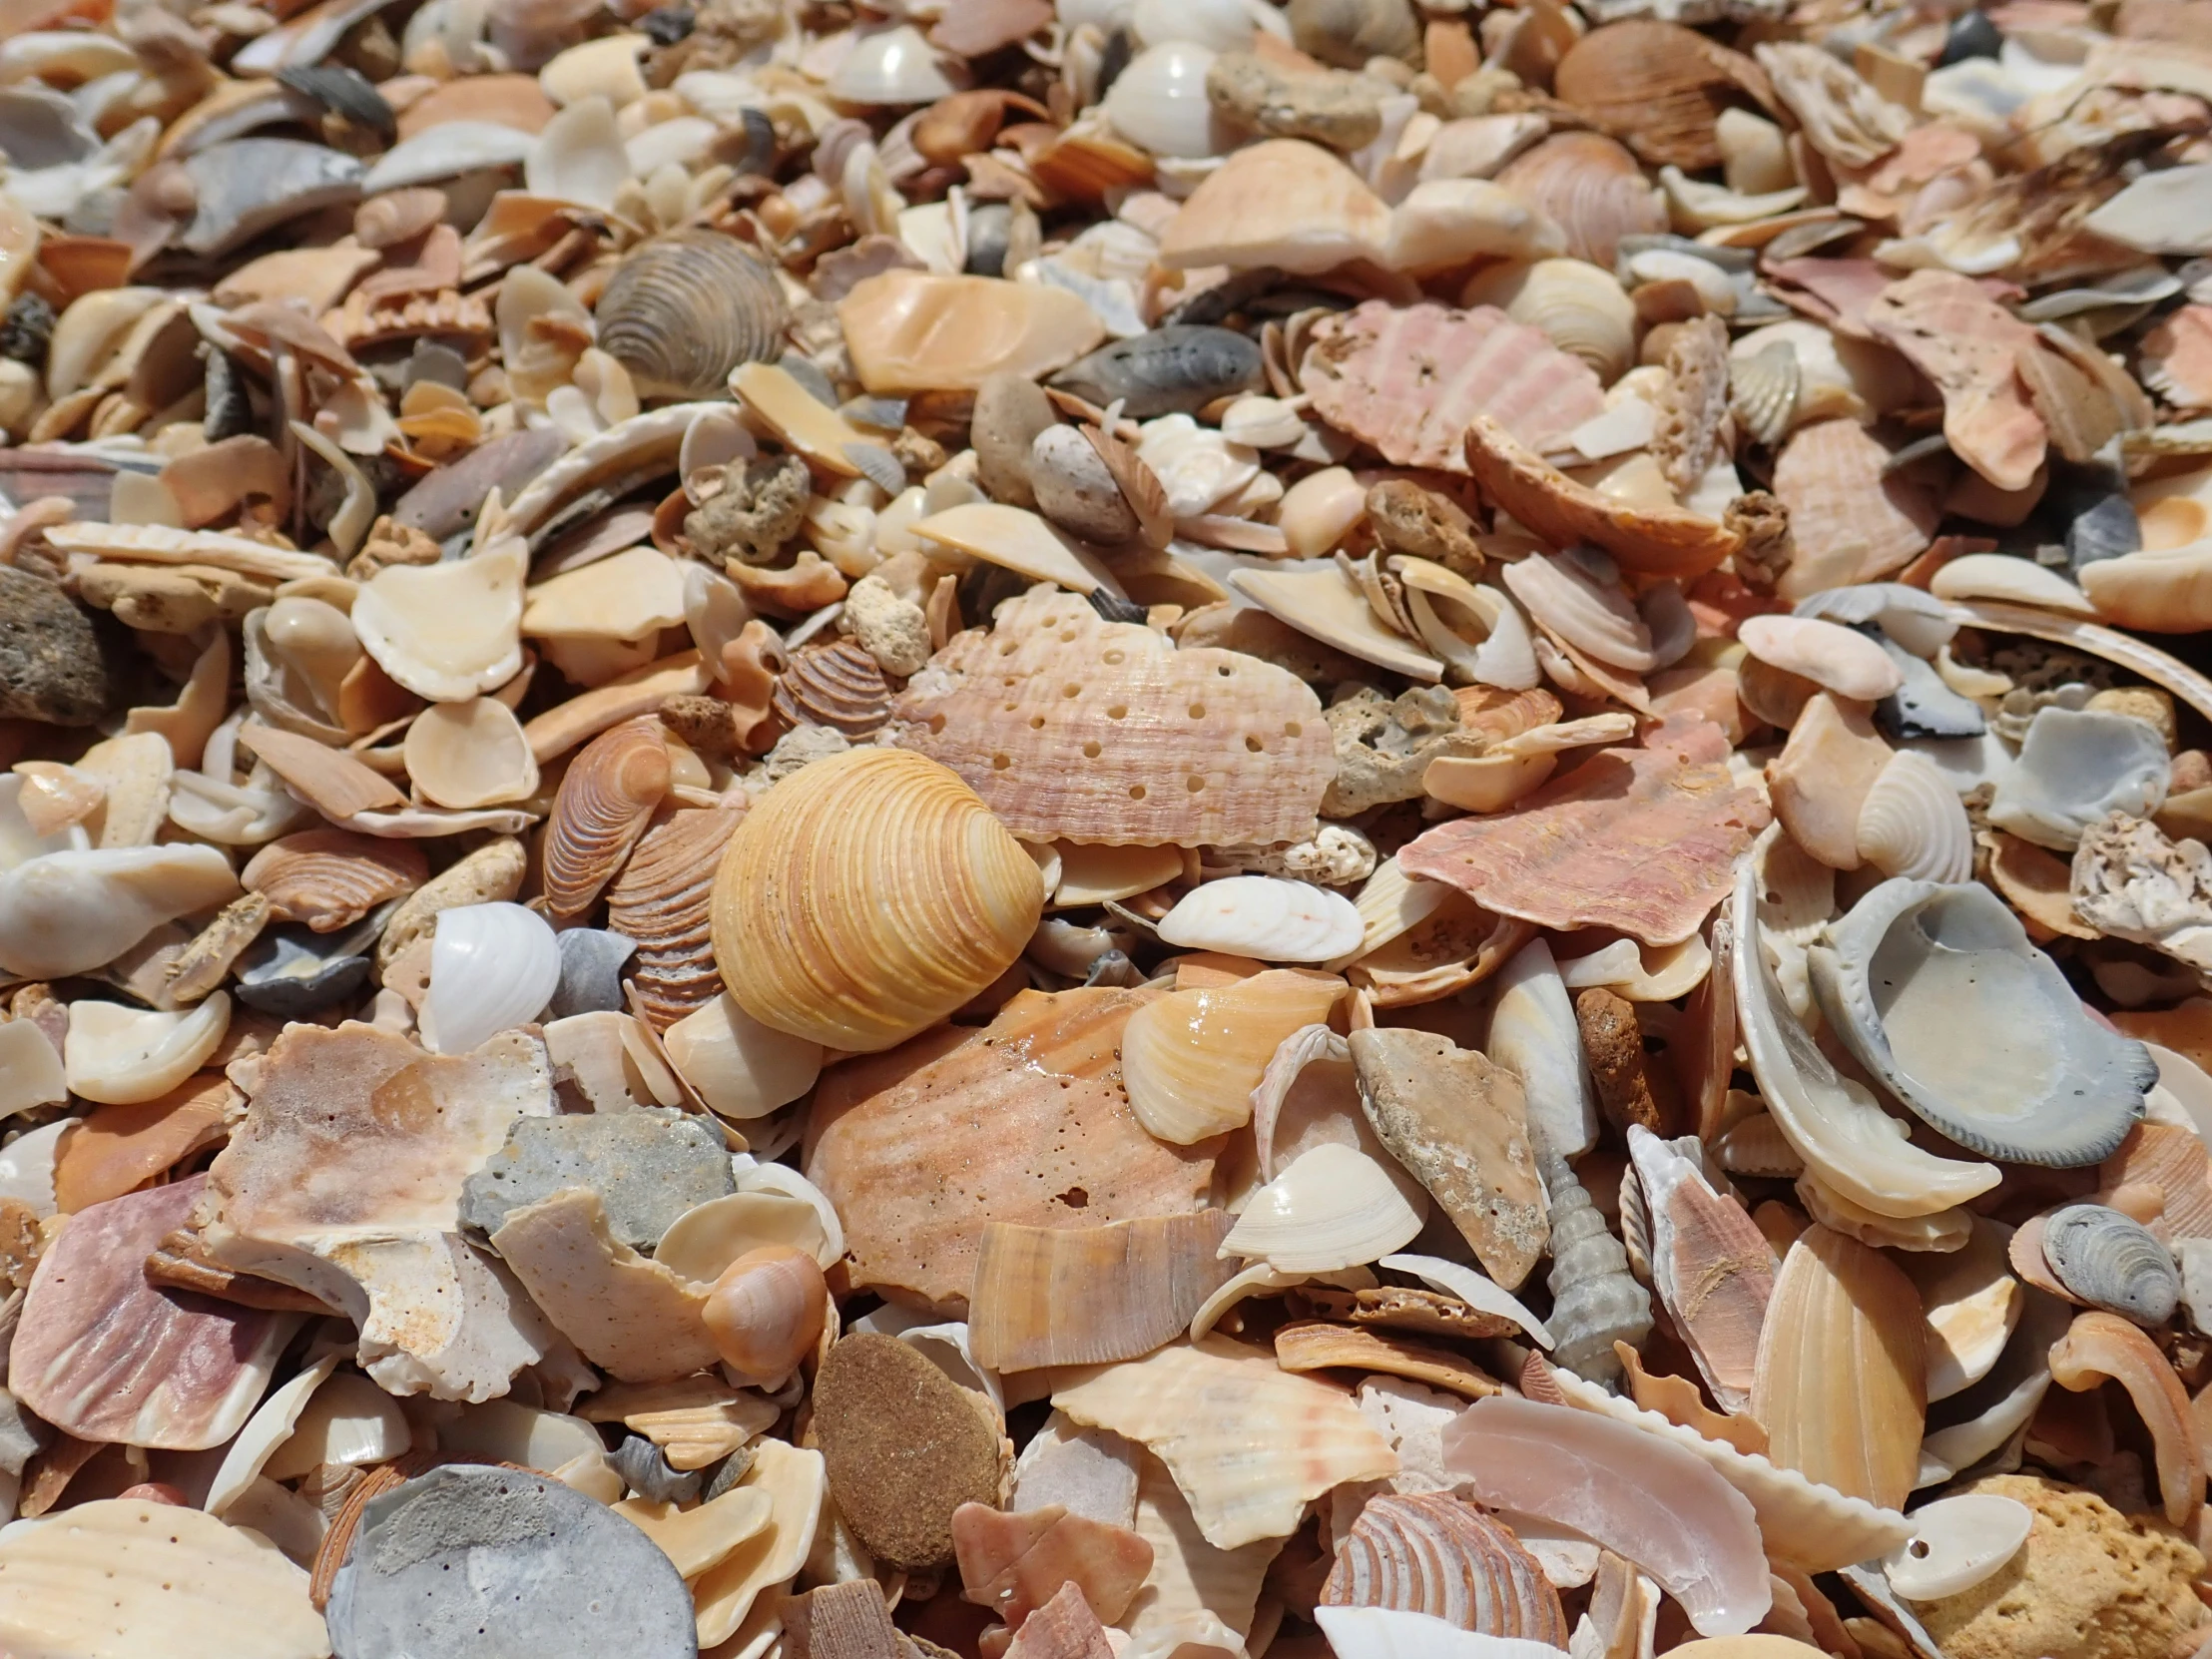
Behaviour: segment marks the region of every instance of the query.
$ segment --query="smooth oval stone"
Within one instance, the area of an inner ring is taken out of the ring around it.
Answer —
[[[499,1230],[511,1210],[532,1204],[566,1188],[583,1187],[600,1194],[614,1237],[635,1249],[649,1252],[679,1215],[696,1206],[736,1191],[729,1153],[717,1130],[701,1118],[677,1109],[642,1108],[638,1110],[517,1119],[500,1150],[466,1180],[459,1214],[463,1224],[489,1234]]]
[[[1222,395],[1260,387],[1263,373],[1261,349],[1257,341],[1232,329],[1208,325],[1176,324],[1110,343],[1077,360],[1051,379],[1054,386],[1073,392],[1102,407],[1120,398],[1125,416],[1140,420],[1175,412],[1193,413]]]
[[[0,566],[0,717],[32,720],[63,726],[88,726],[104,712],[110,697],[108,674],[91,621],[60,585],[22,570]]]
[[[326,1614],[332,1648],[347,1659],[697,1659],[693,1598],[672,1561],[637,1526],[578,1491],[533,1471],[448,1464],[369,1501],[346,1560],[335,1576]]]
[[[596,1011],[624,1011],[625,1004],[618,971],[636,948],[634,941],[615,931],[590,928],[571,928],[557,934],[561,973],[546,1016],[555,1019]]]

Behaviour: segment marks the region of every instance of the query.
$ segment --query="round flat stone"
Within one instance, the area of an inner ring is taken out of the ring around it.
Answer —
[[[326,1614],[332,1648],[349,1659],[697,1659],[694,1602],[672,1561],[637,1526],[580,1492],[532,1471],[457,1465],[438,1468],[368,1502],[347,1559],[336,1574]]]

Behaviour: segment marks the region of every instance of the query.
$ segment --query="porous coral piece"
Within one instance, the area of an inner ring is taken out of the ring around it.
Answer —
[[[1328,818],[1351,818],[1380,805],[1419,798],[1428,761],[1441,754],[1475,754],[1483,742],[1476,733],[1461,731],[1460,705],[1447,688],[1418,686],[1392,699],[1373,687],[1363,686],[1330,706],[1325,716],[1335,745],[1338,773],[1321,800],[1321,811]]]
[[[796,455],[732,464],[724,468],[721,490],[684,518],[684,533],[701,555],[716,560],[734,559],[749,567],[769,564],[800,528],[813,487],[807,464]]]

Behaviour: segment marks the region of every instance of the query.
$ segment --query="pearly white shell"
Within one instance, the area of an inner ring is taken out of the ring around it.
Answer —
[[[2036,712],[2014,763],[1998,777],[1988,811],[1990,823],[2039,845],[2070,853],[2085,830],[2115,811],[2147,818],[2166,800],[2172,772],[2163,738],[2149,723],[2098,709],[2073,711],[2053,705]]]
[[[1560,1659],[1562,1651],[1544,1642],[1467,1630],[1434,1615],[1380,1606],[1321,1606],[1313,1611],[1337,1659]]]
[[[1972,830],[1964,809],[1948,780],[1927,756],[1904,749],[1891,757],[1862,804],[1857,832],[1860,857],[1887,875],[1949,883],[1969,880],[1972,870]]]
[[[386,567],[361,587],[350,615],[363,648],[396,683],[429,701],[464,701],[501,686],[521,668],[520,630],[527,545],[517,536],[472,558],[430,565]]]
[[[1596,1143],[1597,1106],[1584,1064],[1578,1027],[1570,1000],[1546,941],[1540,935],[1521,948],[1500,971],[1486,1052],[1492,1060],[1519,1074],[1525,1087],[1531,1130],[1553,1151],[1566,1158],[1577,1157]]]
[[[29,860],[0,875],[0,969],[27,978],[57,978],[98,968],[130,948],[161,922],[230,901],[241,891],[228,859],[215,846],[166,844],[146,847],[52,852]]]
[[[1191,949],[1216,950],[1272,962],[1323,962],[1358,948],[1364,934],[1363,917],[1350,899],[1339,893],[1304,882],[1262,875],[1240,875],[1203,883],[1184,896],[1157,925],[1161,941]]]
[[[227,993],[218,990],[190,1011],[154,1011],[88,998],[71,1005],[63,1059],[69,1090],[86,1099],[107,1104],[129,1104],[156,1099],[186,1081],[215,1050],[228,1029],[231,1003]]]
[[[1254,1195],[1221,1247],[1221,1255],[1261,1259],[1284,1273],[1321,1273],[1369,1263],[1402,1248],[1419,1233],[1424,1218],[1379,1162],[1354,1148],[1330,1141],[1309,1149]]]
[[[456,1054],[472,1050],[497,1033],[537,1018],[553,995],[560,976],[559,948],[552,928],[535,912],[509,901],[451,907],[437,914],[431,956],[431,975],[421,1014],[422,1034],[434,1052]]]
[[[1542,1348],[1550,1349],[1554,1342],[1547,1328],[1518,1299],[1474,1268],[1438,1258],[1414,1254],[1395,1254],[1382,1258],[1378,1266],[1417,1277],[1432,1290],[1455,1297],[1479,1311],[1510,1320]]]
[[[2016,1500],[1993,1493],[1967,1493],[1931,1502],[1909,1513],[1916,1524],[1915,1536],[1884,1559],[1882,1566],[1894,1592],[1910,1601],[1931,1601],[1962,1593],[1994,1575],[2020,1550],[2032,1528],[2033,1512]]]

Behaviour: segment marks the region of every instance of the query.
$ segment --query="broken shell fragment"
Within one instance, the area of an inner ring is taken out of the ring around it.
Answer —
[[[1992,1493],[1965,1493],[1925,1504],[1913,1511],[1915,1537],[1884,1560],[1883,1569],[1895,1593],[1911,1601],[1931,1601],[1965,1592],[1996,1574],[2017,1553],[2031,1529],[2034,1514],[2021,1502]]]
[[[1371,1500],[1339,1543],[1318,1606],[1389,1607],[1437,1617],[1463,1630],[1560,1646],[1566,1641],[1566,1620],[1557,1595],[1532,1557],[1507,1528],[1476,1507],[1448,1494],[1382,1495]]]
[[[500,687],[522,667],[519,634],[528,551],[517,539],[463,560],[424,566],[388,565],[362,586],[350,615],[362,646],[393,681],[427,700],[463,702]]]
[[[991,1223],[984,1229],[967,1322],[977,1364],[997,1372],[1137,1359],[1175,1338],[1234,1270],[1219,1254],[1229,1218],[1222,1211],[1140,1219],[1091,1228],[1040,1228]]]
[[[1173,991],[1132,1013],[1121,1039],[1122,1069],[1131,1107],[1148,1132],[1174,1144],[1189,1145],[1240,1126],[1251,1118],[1252,1097],[1278,1047],[1298,1029],[1324,1020],[1346,987],[1332,975],[1277,968],[1221,986]]]
[[[1325,1273],[1371,1262],[1403,1248],[1419,1233],[1426,1203],[1416,1205],[1383,1165],[1356,1148],[1329,1141],[1306,1150],[1256,1193],[1221,1246],[1222,1252],[1265,1261],[1281,1273]]]
[[[64,1062],[70,1090],[88,1100],[125,1105],[156,1099],[178,1087],[212,1055],[229,1027],[231,1003],[228,994],[218,990],[188,1012],[145,1011],[121,1004],[86,998],[72,1005],[69,1032],[64,1044]]]

